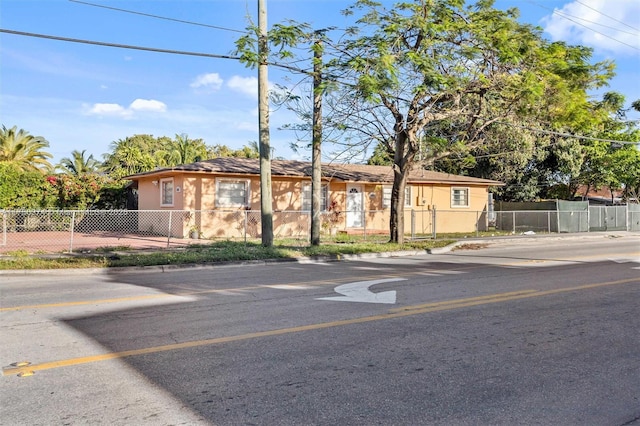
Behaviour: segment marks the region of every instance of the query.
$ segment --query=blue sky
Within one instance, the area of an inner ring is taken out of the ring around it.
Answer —
[[[207,144],[224,144],[237,149],[257,139],[257,86],[256,71],[244,67],[236,61],[148,52],[65,42],[0,33],[0,125],[15,126],[47,139],[55,162],[77,150],[85,150],[100,161],[113,141],[137,134],[172,137],[185,133],[191,138],[203,138]],[[235,41],[247,24],[247,16],[256,17],[257,0],[85,0],[93,4],[209,25],[191,25],[118,11],[66,0],[0,0],[0,28],[26,32],[128,45],[225,55],[232,53]],[[502,9],[517,7],[521,12],[521,21],[541,26],[547,38],[594,48],[594,61],[613,59],[617,64],[617,75],[608,89],[625,94],[628,102],[640,98],[640,0],[497,0],[495,6]],[[269,25],[289,19],[309,23],[315,28],[330,26],[345,27],[349,21],[339,13],[353,1],[335,0],[267,0]],[[295,136],[279,127],[294,120],[283,108],[271,112],[271,137],[275,156],[287,158],[309,158],[310,152],[294,153],[289,147]],[[281,83],[286,76],[284,72],[271,68],[269,74],[270,83]]]

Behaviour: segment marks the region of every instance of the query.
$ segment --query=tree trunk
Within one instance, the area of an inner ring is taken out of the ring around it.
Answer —
[[[409,174],[416,151],[412,149],[408,134],[405,130],[397,132],[396,137],[393,171],[394,171],[394,180],[391,197],[390,226],[390,241],[400,244],[404,244],[404,221],[405,189]]]
[[[390,226],[390,241],[395,243],[402,244],[404,243],[404,215],[405,193],[406,184],[408,176],[408,172],[403,172],[400,167],[394,166],[394,180],[391,197]]]

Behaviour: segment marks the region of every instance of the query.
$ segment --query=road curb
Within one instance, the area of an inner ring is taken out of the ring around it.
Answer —
[[[408,250],[388,252],[352,254],[340,254],[328,256],[320,256],[293,258],[219,262],[208,264],[189,264],[161,265],[134,267],[50,269],[18,270],[0,270],[0,276],[52,275],[56,276],[67,275],[112,275],[126,273],[170,272],[185,270],[202,270],[284,263],[294,263],[305,264],[322,263],[355,260],[412,256],[428,254],[433,255],[446,254],[458,247],[475,244],[494,244],[504,242],[530,242],[544,240],[588,239],[593,238],[611,238],[638,237],[640,242],[640,232],[632,232],[620,231],[616,232],[601,232],[595,233],[515,235],[494,237],[463,239],[443,247],[420,250]]]

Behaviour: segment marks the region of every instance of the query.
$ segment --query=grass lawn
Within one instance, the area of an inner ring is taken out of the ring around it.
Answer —
[[[441,235],[436,241],[429,237],[408,241],[401,245],[388,242],[388,236],[379,235],[366,237],[346,235],[325,238],[320,246],[310,246],[308,240],[292,239],[277,239],[272,247],[263,247],[259,241],[246,242],[225,240],[209,241],[203,240],[202,244],[194,244],[183,248],[148,251],[142,250],[134,250],[127,246],[97,248],[89,253],[74,254],[64,253],[29,253],[23,250],[6,253],[0,257],[0,270],[18,270],[84,268],[137,267],[165,265],[210,264],[222,262],[281,259],[292,259],[308,257],[331,257],[369,253],[392,252],[406,250],[427,250],[446,246],[458,240],[480,236],[494,236],[499,235],[494,231],[483,233]]]
[[[273,247],[264,247],[258,242],[217,241],[194,245],[183,248],[152,251],[133,250],[127,247],[103,247],[90,253],[76,254],[61,253],[55,254],[32,254],[22,251],[6,253],[0,260],[0,270],[60,269],[69,268],[101,268],[135,266],[205,264],[224,262],[278,259],[291,259],[307,257],[317,257],[400,251],[401,250],[426,250],[445,246],[455,241],[450,239],[411,241],[401,245],[349,236],[339,236],[318,246],[310,246],[307,241],[293,240],[275,240]]]

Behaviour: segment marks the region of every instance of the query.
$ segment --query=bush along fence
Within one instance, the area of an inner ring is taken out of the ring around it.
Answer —
[[[101,248],[152,249],[172,248],[222,239],[251,241],[260,239],[261,227],[261,211],[249,210],[47,210],[0,210],[0,253],[23,251],[30,253],[72,252],[94,251]],[[513,233],[535,232],[540,233],[581,232],[616,230],[640,231],[640,205],[623,206],[594,206],[578,211],[527,210],[494,212],[450,210],[405,210],[405,236],[412,239],[429,238],[435,239],[443,234],[477,234],[491,230]],[[357,236],[366,239],[386,241],[389,234],[389,209],[381,210],[326,212],[322,214],[321,230],[327,239],[337,235]],[[277,211],[273,214],[274,238],[309,239],[311,220],[309,211]]]

